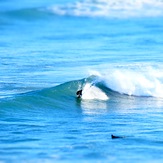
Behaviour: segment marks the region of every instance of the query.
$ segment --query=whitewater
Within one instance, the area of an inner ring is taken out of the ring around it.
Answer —
[[[163,50],[162,46],[163,42],[163,0],[157,0],[72,0],[68,1],[64,0],[47,0],[46,2],[42,0],[37,0],[30,2],[27,0],[0,1],[0,98],[0,162],[4,163],[31,162],[123,162],[162,162],[163,158],[162,154],[163,150],[162,144],[163,140],[163,68],[162,64],[163,60]],[[77,90],[82,90],[82,97],[77,99],[76,94]],[[118,138],[113,140],[111,134]]]

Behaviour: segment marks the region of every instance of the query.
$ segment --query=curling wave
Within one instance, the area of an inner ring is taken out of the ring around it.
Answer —
[[[104,71],[106,72],[92,72],[92,74],[97,74],[101,80],[105,83],[105,85],[107,88],[112,90],[121,94],[125,94],[131,96],[146,96],[150,97],[163,98],[163,72],[161,67],[153,68],[155,67],[149,66],[132,65],[128,65],[126,66],[122,66],[115,68],[109,68],[111,69]]]

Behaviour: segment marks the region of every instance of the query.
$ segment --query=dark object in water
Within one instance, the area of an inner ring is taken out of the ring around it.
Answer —
[[[121,138],[125,138],[123,136],[119,136],[111,135],[111,138],[114,139]]]
[[[77,98],[81,98],[82,96],[82,90],[80,90],[76,92]]]

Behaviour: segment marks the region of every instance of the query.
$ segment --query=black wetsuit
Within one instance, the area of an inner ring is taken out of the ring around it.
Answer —
[[[80,90],[76,92],[77,97],[80,98],[81,98],[82,94],[82,90]]]

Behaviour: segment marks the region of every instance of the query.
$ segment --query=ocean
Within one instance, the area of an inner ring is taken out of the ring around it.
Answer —
[[[163,156],[163,46],[163,0],[100,0],[35,0],[31,1],[27,0],[0,0],[0,7],[0,126],[0,163],[26,163],[79,162],[118,163],[123,162],[127,163],[134,162],[163,162]],[[77,99],[76,94],[77,90],[82,90],[82,97]]]

